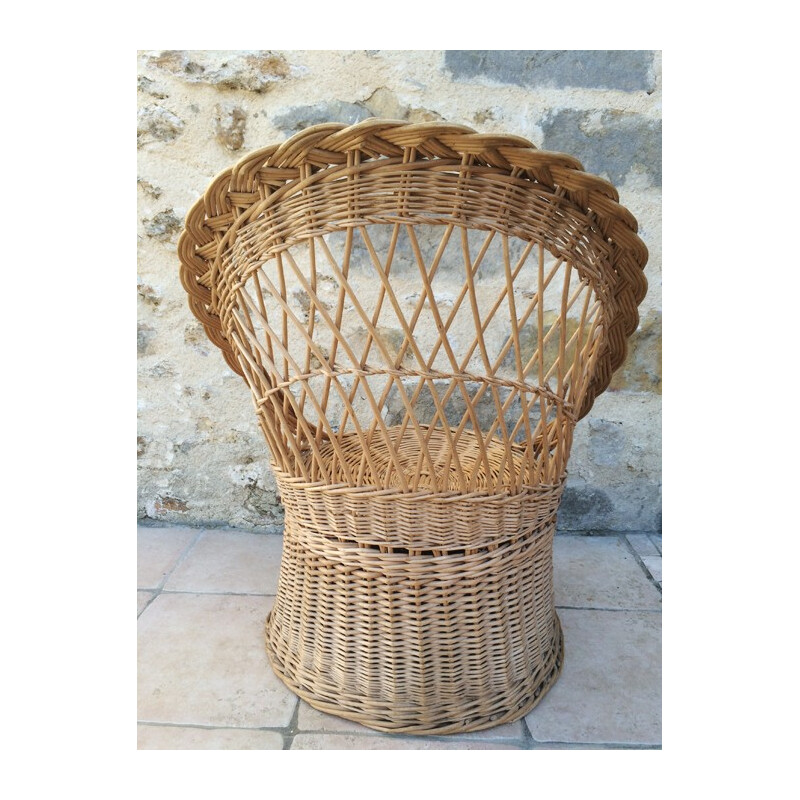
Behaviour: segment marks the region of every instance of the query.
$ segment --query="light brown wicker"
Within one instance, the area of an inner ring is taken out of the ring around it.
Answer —
[[[562,635],[552,596],[552,544],[573,430],[625,358],[626,338],[635,330],[646,285],[642,270],[648,256],[633,218],[608,182],[585,173],[573,157],[538,150],[522,137],[478,133],[464,126],[371,120],[356,125],[320,124],[249,156],[218,177],[188,215],[179,251],[190,306],[230,365],[249,384],[285,509],[285,532],[278,592],[267,625],[267,651],[275,671],[294,692],[317,708],[386,732],[447,733],[485,728],[518,718],[534,707],[559,675],[563,656]]]

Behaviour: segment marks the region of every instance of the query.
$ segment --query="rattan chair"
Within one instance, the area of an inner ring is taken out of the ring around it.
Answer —
[[[372,119],[354,126],[324,123],[255,153],[217,177],[189,214],[179,247],[181,277],[192,309],[229,364],[249,385],[285,510],[285,530],[278,590],[265,632],[271,666],[286,685],[316,708],[382,731],[444,734],[485,728],[518,718],[532,709],[556,680],[562,664],[564,642],[553,599],[552,544],[574,428],[625,358],[626,338],[637,328],[647,250],[636,234],[637,224],[609,183],[588,173],[570,156],[538,150],[525,139],[445,124],[414,124]]]

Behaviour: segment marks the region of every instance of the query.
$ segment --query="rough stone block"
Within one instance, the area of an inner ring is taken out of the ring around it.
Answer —
[[[204,328],[200,322],[188,322],[184,327],[184,343],[196,352],[202,356],[208,356],[210,352],[210,343]]]
[[[169,142],[174,140],[183,133],[185,125],[182,119],[162,106],[150,105],[139,109],[137,113],[137,147],[152,141],[160,141]]]
[[[600,488],[595,484],[583,482],[571,477],[565,489],[558,515],[558,528],[562,531],[622,532],[627,531],[659,531],[661,524],[661,484],[653,482],[644,476],[640,477],[628,471],[623,482],[612,485],[607,484]]]
[[[145,323],[137,323],[137,352],[140,354],[144,354],[148,352],[150,344],[156,333],[155,329],[152,326]]]
[[[628,352],[624,364],[614,375],[609,387],[611,391],[623,390],[661,393],[662,377],[661,369],[662,357],[662,331],[661,312],[650,309],[641,320],[638,328],[628,341]]]
[[[150,306],[156,307],[160,305],[162,301],[162,292],[160,287],[154,287],[148,284],[146,284],[141,280],[137,280],[137,293],[144,303]]]
[[[568,153],[577,157],[588,172],[606,177],[617,186],[622,185],[631,169],[645,173],[655,186],[661,186],[662,175],[661,156],[662,125],[660,120],[651,119],[639,114],[615,111],[591,112],[568,109],[555,112],[543,120],[542,127],[544,138],[542,146],[545,150]]]
[[[370,117],[371,113],[365,106],[359,103],[350,103],[337,100],[309,105],[293,107],[285,112],[274,117],[273,122],[276,127],[288,135],[298,132],[309,126],[329,122],[340,122],[348,124],[353,124]]]
[[[141,74],[137,79],[137,89],[142,92],[158,99],[164,99],[168,96],[160,86],[153,80]]]
[[[625,433],[621,422],[598,419],[590,419],[588,423],[590,432],[589,439],[589,452],[593,462],[598,465],[605,466],[618,466],[625,449]]]
[[[391,90],[384,87],[379,87],[364,103],[373,116],[385,119],[405,119],[409,112],[408,106],[402,104]]]
[[[562,531],[620,532],[625,531],[658,531],[660,527],[661,486],[646,479],[629,475],[620,485],[606,485],[602,488],[570,479],[564,491],[562,502],[558,515],[558,528]]]
[[[651,71],[653,52],[641,50],[536,50],[450,50],[445,52],[445,66],[456,79],[465,80],[482,77],[500,83],[532,87],[616,89],[626,91],[644,90],[650,92],[655,88]]]
[[[154,199],[158,199],[161,195],[163,191],[160,186],[156,186],[147,180],[142,178],[137,178],[137,184],[145,194]]]
[[[602,523],[604,516],[610,513],[613,508],[611,501],[605,492],[595,487],[587,486],[569,486],[565,487],[558,516],[559,527],[563,530],[604,529]]]
[[[406,119],[410,122],[417,123],[441,121],[443,119],[441,115],[434,111],[422,108],[412,108],[407,114]]]
[[[230,151],[236,151],[242,148],[244,143],[246,122],[246,113],[240,106],[229,103],[221,103],[214,107],[214,124],[217,141]]]
[[[156,213],[153,218],[143,219],[143,224],[144,230],[147,236],[163,241],[175,240],[183,225],[183,221],[175,212],[171,207],[163,211]]]
[[[256,50],[240,51],[168,50],[148,57],[147,62],[150,66],[174,75],[186,82],[212,85],[220,89],[252,91],[258,93],[264,92],[277,82],[289,75],[290,70],[288,64],[283,56],[267,51]]]

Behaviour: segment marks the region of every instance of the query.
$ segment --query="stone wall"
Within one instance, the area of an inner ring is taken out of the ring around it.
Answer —
[[[309,125],[325,121],[355,122],[372,116],[417,121],[443,120],[468,125],[482,132],[502,132],[524,136],[539,147],[574,154],[588,171],[610,179],[640,224],[640,234],[651,252],[646,272],[650,287],[626,363],[577,429],[570,464],[570,476],[559,520],[562,531],[660,531],[661,505],[661,57],[657,51],[141,51],[138,55],[138,443],[138,517],[191,525],[232,526],[280,531],[281,511],[246,386],[226,365],[190,312],[178,276],[176,246],[185,214],[215,175],[252,150],[279,141]]]

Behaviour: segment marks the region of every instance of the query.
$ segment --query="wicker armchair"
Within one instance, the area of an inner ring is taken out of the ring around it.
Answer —
[[[567,155],[539,151],[525,139],[443,124],[414,124],[374,119],[356,125],[320,124],[249,156],[217,178],[188,215],[178,250],[190,306],[230,365],[249,385],[285,509],[285,531],[278,591],[266,628],[266,647],[274,670],[291,690],[317,708],[383,731],[444,734],[485,728],[518,718],[535,706],[559,675],[564,647],[552,589],[552,544],[574,428],[621,364],[647,287],[642,270],[648,256],[631,213],[619,205],[617,191]]]

